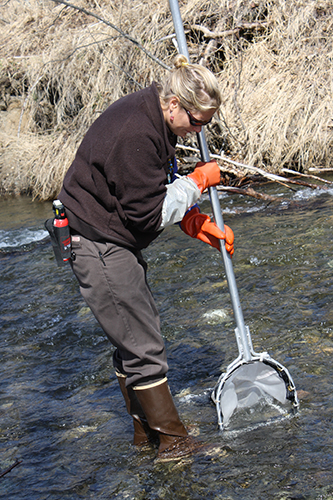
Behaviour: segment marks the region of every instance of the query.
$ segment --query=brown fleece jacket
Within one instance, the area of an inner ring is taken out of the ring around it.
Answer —
[[[160,234],[161,212],[166,189],[169,160],[174,160],[176,137],[170,132],[165,123],[156,86],[154,82],[150,87],[124,97],[112,104],[91,126],[78,149],[76,156],[65,177],[62,189],[58,197],[65,206],[72,232],[77,232],[90,239],[98,241],[109,241],[136,249],[144,248]]]

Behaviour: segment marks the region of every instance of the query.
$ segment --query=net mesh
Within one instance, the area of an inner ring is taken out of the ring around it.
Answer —
[[[224,376],[216,390],[216,400],[219,406],[222,420],[225,425],[228,423],[232,415],[236,409],[249,407],[254,405],[263,397],[270,396],[282,404],[286,404],[287,396],[286,384],[275,368],[261,361],[255,361],[248,363],[242,364],[229,373]]]

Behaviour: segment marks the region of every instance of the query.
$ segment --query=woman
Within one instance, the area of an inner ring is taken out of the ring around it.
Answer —
[[[178,458],[192,452],[194,445],[179,417],[169,390],[166,375],[168,368],[164,345],[160,332],[159,316],[146,280],[146,265],[140,253],[168,226],[179,221],[184,232],[219,248],[219,239],[226,239],[226,249],[233,254],[233,232],[225,225],[226,235],[195,205],[204,189],[220,183],[220,170],[215,162],[199,163],[191,174],[176,179],[175,148],[177,137],[200,131],[202,126],[210,122],[221,101],[216,78],[209,70],[201,66],[189,64],[183,55],[175,58],[175,67],[162,86],[154,83],[149,87],[120,99],[111,105],[92,125],[85,136],[67,173],[59,197],[65,207],[71,230],[73,256],[72,267],[80,285],[80,291],[106,334],[116,349],[114,353],[114,365],[121,390],[134,424],[134,444],[142,445],[157,437],[159,441],[158,456],[162,458]]]

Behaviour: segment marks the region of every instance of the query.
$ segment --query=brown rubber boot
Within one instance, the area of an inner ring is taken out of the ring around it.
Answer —
[[[128,414],[132,416],[133,420],[134,430],[134,435],[133,444],[137,446],[141,446],[147,444],[151,442],[158,442],[158,432],[152,430],[149,426],[147,420],[140,404],[134,391],[131,387],[126,388],[126,376],[121,374],[118,372],[116,373],[119,385],[125,401]]]
[[[173,460],[183,458],[195,452],[200,446],[192,437],[188,436],[187,431],[179,418],[178,413],[173,401],[166,378],[150,385],[134,387],[135,392],[148,421],[149,427],[159,433],[160,443],[158,451],[158,458],[165,460]]]

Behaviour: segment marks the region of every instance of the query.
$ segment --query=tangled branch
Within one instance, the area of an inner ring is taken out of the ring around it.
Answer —
[[[115,30],[123,37],[128,40],[135,45],[138,49],[142,51],[150,58],[165,69],[170,70],[171,68],[165,64],[165,63],[155,56],[131,36],[127,34],[119,28],[110,22],[104,19],[96,14],[81,7],[72,4],[64,0],[50,0],[55,3],[64,5],[94,18],[110,27]]]

